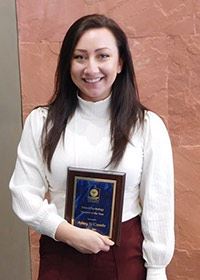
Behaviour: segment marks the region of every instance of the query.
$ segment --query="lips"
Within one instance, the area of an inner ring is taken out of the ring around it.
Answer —
[[[84,82],[91,84],[97,83],[103,79],[103,77],[98,77],[96,78],[83,78]]]

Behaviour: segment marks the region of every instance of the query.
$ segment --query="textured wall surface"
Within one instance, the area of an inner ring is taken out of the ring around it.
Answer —
[[[176,248],[174,258],[168,268],[169,280],[200,280],[200,223],[199,219],[200,207],[200,193],[199,189],[200,175],[200,70],[200,0],[194,0],[81,0],[48,1],[44,0],[17,0],[19,40],[23,112],[24,118],[35,105],[46,103],[52,93],[54,74],[60,43],[69,25],[80,16],[93,12],[103,13],[116,19],[128,35],[133,57],[141,98],[144,104],[164,117],[168,126],[173,145],[175,166],[176,200]],[[33,280],[36,279],[38,267],[38,235],[31,231],[32,267]]]

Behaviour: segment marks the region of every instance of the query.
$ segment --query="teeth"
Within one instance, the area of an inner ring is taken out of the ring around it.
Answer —
[[[100,78],[87,79],[83,79],[88,83],[95,83],[101,80],[101,76]]]

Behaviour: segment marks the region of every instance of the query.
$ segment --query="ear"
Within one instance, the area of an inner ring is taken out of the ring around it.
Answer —
[[[118,70],[117,72],[118,74],[121,73],[123,66],[123,60],[120,58],[119,57]]]

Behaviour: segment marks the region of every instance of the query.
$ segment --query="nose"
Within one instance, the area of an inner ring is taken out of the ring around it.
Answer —
[[[97,73],[99,69],[97,61],[93,58],[89,58],[87,61],[84,71],[85,74],[92,74]]]

